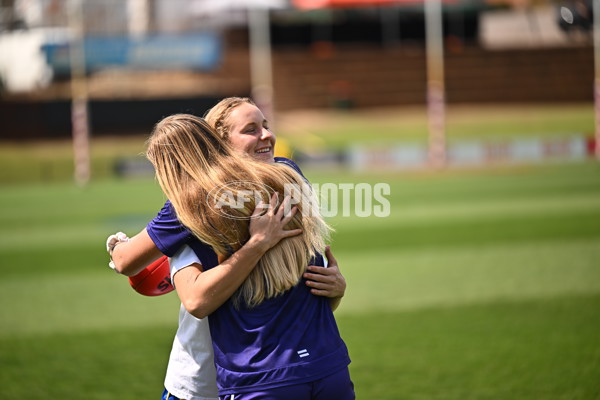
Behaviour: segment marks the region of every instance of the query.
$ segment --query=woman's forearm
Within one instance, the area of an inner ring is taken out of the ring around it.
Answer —
[[[116,271],[127,276],[132,276],[137,274],[147,266],[157,259],[162,256],[162,254],[150,237],[145,229],[125,242],[118,243],[112,252],[112,259]]]
[[[337,297],[333,298],[329,298],[329,303],[332,310],[333,311],[335,311],[341,303],[342,297]]]
[[[251,238],[248,242],[232,255],[215,267],[203,272],[199,264],[195,264],[191,267],[185,268],[177,272],[174,277],[175,286],[182,303],[188,312],[198,318],[204,318],[212,313],[229,299],[242,284],[268,249],[261,241]]]
[[[250,238],[242,247],[216,267],[203,272],[200,265],[196,263],[195,268],[183,268],[174,275],[174,284],[182,302],[187,311],[198,318],[202,318],[210,314],[228,300],[242,284],[265,253],[283,239],[298,235],[303,232],[299,229],[286,230],[285,226],[289,223],[297,211],[294,206],[290,209],[285,206],[290,203],[290,197],[286,196],[278,210],[276,210],[278,194],[274,193],[267,208],[257,206],[251,217],[249,228]],[[287,209],[291,211],[287,214],[283,211]]]

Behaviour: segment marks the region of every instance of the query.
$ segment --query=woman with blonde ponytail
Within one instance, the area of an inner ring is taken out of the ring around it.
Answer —
[[[284,281],[268,286],[256,273],[248,279],[258,262],[267,263],[268,258],[261,259],[262,255],[282,239],[290,237],[300,231],[288,231],[283,228],[289,221],[276,213],[254,214],[250,206],[242,211],[251,216],[250,223],[240,229],[237,241],[219,250],[220,258],[212,249],[207,254],[214,264],[221,263],[207,271],[196,268],[183,268],[186,259],[181,257],[191,251],[180,250],[185,244],[194,249],[206,250],[204,245],[199,247],[191,230],[183,226],[169,199],[163,208],[144,230],[130,239],[123,234],[113,235],[110,249],[114,270],[125,275],[134,275],[163,254],[179,259],[180,267],[171,269],[171,279],[188,280],[196,285],[190,292],[195,296],[186,296],[186,307],[182,304],[179,316],[179,327],[173,345],[165,379],[164,399],[215,400],[217,395],[213,354],[207,318],[203,318],[213,312],[231,298],[231,305],[239,307],[241,302],[247,305],[258,304],[265,298],[270,298],[296,278],[298,272],[288,271],[289,275],[278,274]],[[204,159],[211,166],[214,156],[235,153],[234,160],[241,160],[276,165],[276,174],[282,171],[302,173],[296,164],[288,159],[274,156],[275,137],[262,113],[249,98],[232,97],[221,100],[206,115],[206,121],[224,141],[207,142],[201,159],[194,160],[200,164]],[[327,260],[318,255],[302,266],[297,262],[298,271],[305,270],[300,283],[313,297],[335,309],[344,295],[346,284],[331,251],[326,249]],[[235,232],[234,224],[209,231],[218,236],[229,231]],[[189,158],[177,158],[192,171],[207,165],[189,166]],[[245,234],[250,238],[226,260],[224,254],[229,254],[245,240]],[[184,140],[177,144],[182,152],[190,153]],[[166,188],[172,191],[176,189],[171,179],[165,179]],[[163,170],[162,176],[176,175],[177,169]],[[180,193],[192,193],[184,181],[180,181],[178,186],[188,190]],[[210,180],[212,176],[220,177],[213,171],[199,178]],[[197,234],[213,226],[208,224],[195,230]],[[323,229],[324,225],[319,225],[316,230],[303,231],[303,235]],[[180,283],[176,289],[182,293],[188,286]],[[271,202],[267,200],[262,206],[274,210]],[[196,255],[192,253],[189,265],[195,265]],[[252,175],[251,180],[257,179],[252,168],[245,172]],[[313,238],[326,238],[326,233],[322,232]],[[307,247],[322,248],[320,242]],[[218,157],[222,161],[232,162],[229,158]],[[299,292],[297,285],[289,291]],[[253,289],[265,283],[264,289]],[[302,297],[298,300],[303,303],[308,301]],[[193,316],[185,309],[194,310]],[[284,247],[270,250],[281,251]],[[324,261],[328,263],[327,267],[322,266]],[[335,327],[334,320],[329,327]],[[185,202],[184,196],[179,200]]]
[[[329,302],[326,298],[313,296],[302,280],[306,265],[312,260],[314,264],[323,266],[322,255],[330,231],[319,213],[314,213],[312,195],[300,174],[286,166],[261,162],[235,152],[203,119],[190,115],[180,114],[165,118],[157,124],[148,142],[147,156],[154,166],[159,184],[171,202],[180,221],[194,235],[194,239],[180,249],[171,260],[173,283],[186,311],[197,318],[205,317],[200,304],[198,278],[212,270],[231,254],[237,256],[250,246],[257,258],[255,266],[232,298],[209,314],[209,327],[213,343],[217,385],[221,398],[250,399],[354,399],[354,393],[348,370],[349,359],[347,349],[339,334]],[[244,199],[240,201],[218,203],[223,198],[213,196],[215,192],[227,194],[227,199]],[[280,231],[276,238],[266,238],[266,232]],[[289,193],[288,188],[297,188],[295,200]]]

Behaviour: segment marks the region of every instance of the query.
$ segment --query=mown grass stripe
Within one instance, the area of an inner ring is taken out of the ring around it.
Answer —
[[[480,248],[475,252],[471,249],[441,249],[437,251],[408,251],[368,252],[352,255],[342,252],[336,255],[348,283],[348,291],[337,314],[384,310],[396,311],[492,302],[500,300],[549,299],[557,296],[600,293],[600,247],[592,238],[558,244],[551,242],[527,243],[516,245],[492,245]],[[158,298],[148,298],[139,295],[132,290],[123,276],[118,276],[104,266],[96,272],[72,274],[65,272],[51,274],[7,277],[0,284],[0,303],[9,304],[12,299],[20,299],[0,312],[0,335],[35,334],[169,324],[175,323],[178,300],[174,293]]]

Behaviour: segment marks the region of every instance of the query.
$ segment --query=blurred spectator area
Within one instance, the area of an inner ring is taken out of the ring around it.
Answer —
[[[423,16],[421,7],[384,9],[374,7],[365,10],[311,12],[302,14],[288,10],[271,12],[271,33],[275,111],[309,108],[337,108],[341,109],[418,104],[425,104],[426,71]],[[570,15],[560,5],[523,7],[527,2],[490,7],[474,6],[481,3],[470,1],[462,9],[447,10],[444,15],[446,95],[448,103],[515,102],[580,102],[593,100],[593,48],[589,28],[565,25]],[[222,42],[222,53],[218,63],[212,70],[159,69],[155,70],[107,69],[88,74],[87,79],[93,135],[146,133],[158,119],[172,112],[190,112],[202,114],[220,98],[233,95],[246,96],[251,92],[248,35],[244,14],[236,13],[225,27],[215,28]],[[68,77],[55,76],[49,83],[24,92],[0,92],[0,138],[57,137],[70,135],[69,103],[71,88]],[[156,8],[148,26],[156,31],[173,27],[156,16]],[[184,32],[197,31],[203,20],[186,21],[175,25]],[[116,19],[111,27],[97,23],[103,29],[127,32],[127,19]],[[19,30],[27,21],[14,21],[10,23]],[[58,19],[53,24],[58,27],[66,22]]]
[[[426,64],[424,50],[418,49],[335,48],[326,58],[307,51],[278,51],[274,56],[276,105],[279,110],[302,108],[328,107],[346,104],[353,107],[369,107],[414,104],[425,104]],[[593,51],[591,47],[578,47],[488,50],[475,47],[462,48],[456,52],[447,52],[445,58],[446,97],[449,103],[512,102],[567,102],[592,101],[593,65]]]

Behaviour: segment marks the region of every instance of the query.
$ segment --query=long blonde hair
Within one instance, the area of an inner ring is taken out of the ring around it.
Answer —
[[[159,184],[172,203],[179,219],[195,236],[212,247],[216,253],[226,255],[236,251],[249,239],[249,220],[255,208],[257,197],[246,198],[241,207],[223,206],[218,210],[211,201],[211,194],[217,188],[226,188],[235,199],[250,191],[255,191],[257,185],[265,189],[258,196],[266,205],[272,192],[277,192],[282,200],[286,192],[286,184],[305,189],[295,193],[302,198],[297,200],[298,211],[285,229],[302,228],[302,234],[282,240],[265,254],[234,296],[235,305],[239,305],[242,299],[249,308],[265,300],[281,294],[298,283],[311,257],[324,248],[330,229],[319,214],[314,212],[312,198],[302,177],[289,167],[279,164],[270,164],[254,160],[250,156],[236,152],[205,120],[189,114],[177,114],[165,118],[156,125],[147,143],[147,156],[154,166]]]

